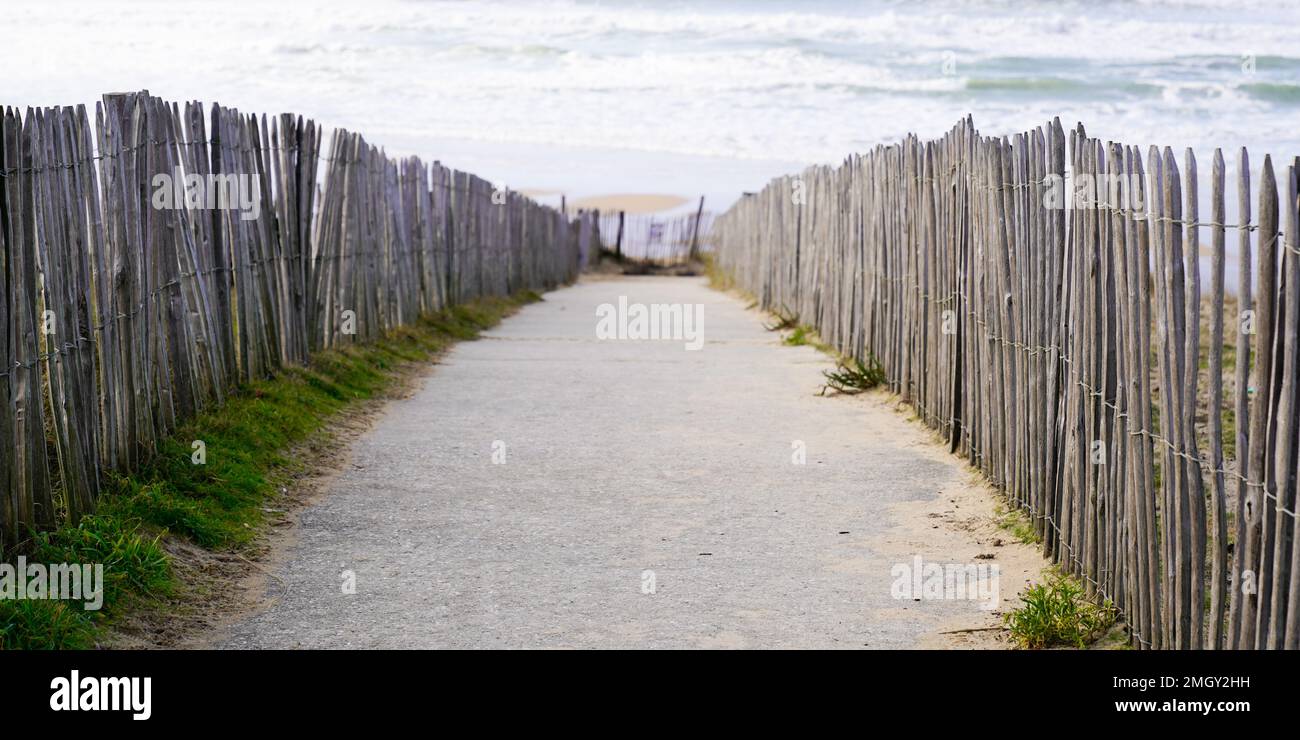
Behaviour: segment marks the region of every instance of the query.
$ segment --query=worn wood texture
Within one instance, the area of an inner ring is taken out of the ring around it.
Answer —
[[[568,215],[511,191],[495,191],[487,181],[414,158],[394,159],[353,132],[333,131],[328,149],[320,125],[296,115],[256,116],[218,105],[170,104],[146,92],[105,95],[91,119],[84,106],[0,111],[0,389],[0,542],[7,543],[93,511],[104,472],[130,470],[157,453],[158,443],[194,414],[220,403],[243,382],[265,377],[324,348],[372,339],[459,300],[527,289],[546,290],[572,280],[600,238],[597,212]]]
[[[647,265],[666,266],[685,264],[712,249],[708,237],[715,215],[705,209],[702,197],[695,211],[681,215],[629,214],[624,211],[595,212],[598,228],[589,229],[593,233],[599,232],[605,241],[583,247],[584,265],[594,260],[596,252],[600,247],[623,261]]]
[[[911,137],[829,166],[774,180],[717,217],[709,234],[720,266],[763,306],[815,326],[836,350],[883,367],[889,387],[1029,516],[1046,555],[1084,583],[1090,594],[1120,607],[1137,648],[1295,648],[1300,640],[1300,530],[1295,515],[1300,442],[1300,248],[1295,174],[1291,166],[1279,184],[1266,158],[1254,201],[1248,157],[1243,149],[1237,161],[1235,210],[1230,211],[1224,157],[1215,151],[1209,190],[1209,219],[1203,219],[1196,156],[1187,150],[1180,163],[1170,148],[1140,148],[1090,138],[1082,125],[1066,132],[1057,120],[1014,137],[982,137],[968,117],[935,142]],[[1235,297],[1225,290],[1229,230],[1237,234]]]

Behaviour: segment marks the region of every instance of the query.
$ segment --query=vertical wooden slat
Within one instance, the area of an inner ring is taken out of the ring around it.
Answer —
[[[1221,150],[1216,149],[1213,160],[1211,194],[1211,290],[1210,303],[1211,327],[1208,364],[1209,371],[1208,428],[1212,474],[1211,504],[1209,510],[1212,547],[1212,559],[1210,575],[1210,602],[1204,646],[1209,649],[1222,649],[1225,624],[1228,538],[1223,436],[1223,392],[1224,304],[1224,272],[1226,229],[1225,166]],[[1236,363],[1246,362],[1246,358],[1236,356]]]
[[[1282,648],[1285,637],[1287,598],[1286,589],[1290,583],[1292,521],[1288,520],[1287,511],[1294,512],[1297,431],[1297,381],[1300,374],[1300,359],[1297,355],[1297,334],[1300,330],[1300,250],[1296,250],[1297,226],[1296,172],[1294,166],[1287,166],[1282,186],[1282,204],[1285,228],[1279,239],[1283,258],[1284,314],[1280,347],[1282,353],[1277,422],[1277,443],[1274,453],[1275,499],[1264,504],[1272,517],[1271,553],[1264,553],[1270,560],[1267,584],[1261,584],[1261,631],[1266,627],[1268,633],[1258,636],[1260,646],[1275,649]]]
[[[1247,476],[1249,483],[1244,501],[1245,538],[1236,544],[1243,550],[1238,583],[1242,593],[1238,647],[1256,648],[1259,581],[1262,560],[1263,510],[1267,485],[1271,483],[1271,474],[1266,472],[1269,424],[1272,418],[1274,343],[1277,297],[1277,190],[1270,157],[1266,156],[1261,174],[1259,201],[1259,232],[1258,301],[1256,311],[1256,337],[1251,386],[1254,390],[1250,405],[1250,435]]]

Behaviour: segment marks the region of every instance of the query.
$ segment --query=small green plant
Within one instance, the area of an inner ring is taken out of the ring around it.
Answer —
[[[1025,512],[1018,509],[1007,509],[1000,505],[995,510],[998,526],[1009,533],[1015,540],[1021,543],[1033,545],[1041,543],[1042,539],[1034,530],[1031,522]]]
[[[1023,648],[1036,649],[1057,646],[1067,646],[1082,648],[1102,635],[1115,621],[1116,609],[1108,600],[1099,605],[1087,599],[1081,587],[1065,576],[1058,575],[1046,583],[1033,586],[1022,596],[1023,606],[1005,615],[1004,619],[1014,642]]]
[[[796,327],[792,333],[783,339],[784,344],[790,346],[803,346],[809,344],[812,332],[808,327],[801,325]]]
[[[842,361],[835,370],[822,372],[827,381],[826,387],[843,394],[857,394],[875,387],[885,382],[886,377],[883,369],[875,358],[870,358],[866,364],[860,359],[854,359],[850,361]]]

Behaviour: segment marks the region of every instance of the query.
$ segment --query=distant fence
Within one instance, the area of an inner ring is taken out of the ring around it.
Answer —
[[[1221,152],[1213,154],[1208,215],[1198,202],[1198,167],[1189,149],[1181,166],[1170,149],[1129,147],[1086,137],[1082,126],[1066,135],[1058,121],[1009,139],[980,136],[968,118],[937,141],[907,140],[773,182],[720,216],[712,230],[720,265],[767,308],[791,311],[846,355],[879,360],[893,388],[958,450],[1029,513],[1047,555],[1125,612],[1136,645],[1146,648],[1297,648],[1300,644],[1300,526],[1295,515],[1300,375],[1300,262],[1295,165],[1286,167],[1279,194],[1271,162],[1265,158],[1254,197],[1246,150],[1239,152],[1235,223],[1227,223],[1225,169]],[[1224,296],[1225,243],[1230,230],[1237,244],[1237,296]],[[1202,286],[1198,257],[1205,249],[1210,259],[1208,286]]]
[[[0,444],[0,531],[9,542],[93,510],[103,470],[129,470],[153,453],[157,442],[194,413],[221,403],[233,386],[305,359],[314,351],[369,339],[430,311],[474,297],[553,287],[576,277],[580,257],[598,242],[594,213],[573,221],[514,192],[501,192],[478,177],[412,158],[394,160],[356,134],[337,130],[325,155],[320,126],[289,114],[268,119],[213,105],[207,117],[200,103],[170,104],[146,93],[105,95],[91,127],[85,106],[5,111],[0,126],[0,274],[4,298],[0,305]]]
[[[714,215],[701,209],[691,213],[667,217],[656,214],[627,214],[621,211],[609,212],[601,215],[599,229],[604,249],[625,260],[656,265],[671,265],[684,263],[708,249],[707,239]]]

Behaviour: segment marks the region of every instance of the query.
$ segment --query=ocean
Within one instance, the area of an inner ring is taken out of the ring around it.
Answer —
[[[1194,147],[1207,168],[1214,148],[1250,147],[1253,162],[1300,154],[1300,7],[1275,0],[1160,0],[1117,2],[946,0],[939,2],[841,1],[645,2],[558,0],[496,0],[485,2],[319,0],[312,2],[125,0],[112,3],[46,0],[4,5],[7,68],[0,76],[0,105],[90,104],[106,91],[145,88],[170,100],[214,100],[251,112],[296,112],[360,132],[392,153],[421,154],[513,187],[579,196],[623,192],[706,195],[709,208],[719,209],[773,177],[896,140],[908,132],[937,137],[968,112],[985,134],[1011,134],[1060,116],[1067,128],[1080,119],[1091,134],[1128,143]]]

